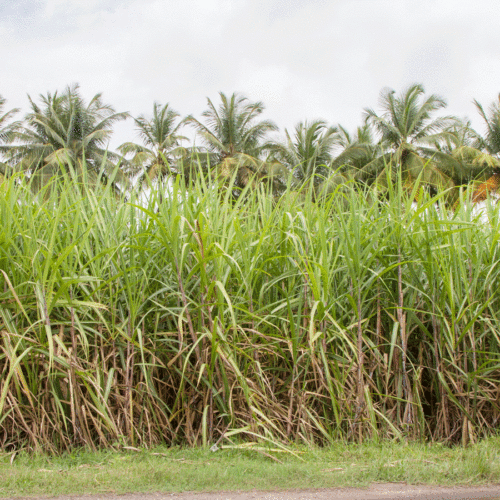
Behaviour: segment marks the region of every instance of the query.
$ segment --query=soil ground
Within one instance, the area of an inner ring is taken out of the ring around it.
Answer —
[[[500,485],[469,488],[465,487],[452,487],[412,486],[401,483],[392,483],[390,484],[375,484],[366,489],[340,488],[313,490],[296,490],[269,492],[254,491],[238,492],[192,493],[134,493],[118,495],[111,495],[107,494],[97,495],[45,497],[42,499],[60,500],[359,500],[401,500],[405,499],[418,500],[470,500],[493,499],[500,500]]]

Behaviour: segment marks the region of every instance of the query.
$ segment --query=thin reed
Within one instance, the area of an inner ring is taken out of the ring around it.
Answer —
[[[500,341],[499,337],[500,233],[498,207],[488,207],[488,222],[480,222],[465,200],[454,212],[447,208],[442,196],[421,196],[416,208],[399,183],[383,198],[346,187],[318,201],[309,193],[288,192],[277,200],[261,186],[248,186],[235,201],[234,190],[200,180],[188,188],[179,180],[167,189],[152,188],[145,202],[144,195],[119,200],[110,188],[67,182],[34,195],[23,182],[11,179],[3,184],[0,194],[0,449],[44,450],[56,453],[77,447],[148,446],[159,444],[211,445],[233,437],[241,441],[327,443],[337,440],[417,439],[467,443],[494,432],[500,417]]]

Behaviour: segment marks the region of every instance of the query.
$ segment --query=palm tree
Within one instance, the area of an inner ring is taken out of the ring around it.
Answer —
[[[279,130],[277,126],[270,120],[255,121],[264,112],[264,105],[260,102],[249,102],[247,98],[234,92],[230,98],[220,91],[221,104],[218,108],[207,97],[208,109],[201,114],[205,119],[205,125],[190,115],[186,118],[186,122],[194,126],[206,147],[210,167],[214,167],[219,178],[228,179],[236,174],[235,185],[242,187],[249,183],[251,179],[257,177],[261,178],[273,173],[271,164],[265,162],[262,158],[264,152],[269,149],[270,143],[265,141],[266,135],[270,132]]]
[[[497,101],[491,104],[487,114],[482,105],[476,100],[473,101],[479,113],[483,119],[486,125],[486,135],[482,138],[478,133],[475,145],[482,153],[481,157],[487,158],[491,158],[488,165],[492,168],[489,173],[491,174],[483,183],[476,187],[473,196],[473,201],[482,201],[492,192],[497,192],[500,186],[500,93]]]
[[[339,151],[332,163],[332,169],[336,170],[339,169],[346,175],[350,177],[377,158],[379,156],[380,146],[374,143],[373,134],[370,125],[366,123],[358,127],[353,134],[349,133],[345,127],[338,125],[338,139],[336,147]]]
[[[137,131],[144,145],[128,142],[123,144],[117,149],[124,155],[132,153],[133,156],[129,163],[131,167],[131,174],[141,173],[139,181],[142,186],[149,178],[149,181],[166,179],[170,175],[179,173],[176,168],[175,156],[183,152],[180,147],[181,141],[187,139],[177,133],[184,122],[176,120],[181,116],[177,112],[170,108],[168,103],[163,106],[156,102],[153,106],[153,115],[150,120],[142,115],[134,119]]]
[[[470,121],[457,121],[451,127],[446,130],[447,134],[442,139],[435,142],[433,146],[429,151],[440,170],[453,179],[455,185],[464,185],[474,180],[480,179],[484,180],[493,174],[500,166],[500,161],[497,157],[481,147],[483,143],[483,139],[471,126]]]
[[[338,128],[330,126],[323,120],[317,120],[310,123],[301,121],[295,128],[293,138],[285,128],[286,141],[282,143],[277,142],[271,146],[272,156],[293,173],[295,184],[299,186],[312,180],[315,195],[331,192],[338,185],[346,181],[346,178],[332,167],[333,159],[332,152],[339,143],[340,139]]]
[[[305,181],[313,179],[318,183],[330,173],[330,165],[332,161],[332,150],[338,141],[338,132],[337,128],[328,126],[324,120],[317,120],[311,123],[305,122],[300,122],[295,128],[293,139],[287,129],[285,129],[286,143],[275,143],[272,147],[273,155],[293,172],[295,177],[301,181]]]
[[[498,101],[491,104],[489,110],[489,114],[486,113],[482,105],[476,100],[473,101],[479,113],[483,119],[486,125],[486,134],[484,138],[478,137],[478,145],[487,151],[491,154],[496,155],[500,154],[500,94],[498,95]]]
[[[72,169],[80,175],[84,172],[89,175],[89,180],[108,179],[120,159],[119,155],[106,150],[111,135],[113,124],[128,117],[128,113],[116,113],[112,107],[103,103],[100,94],[96,94],[87,105],[80,94],[78,84],[68,87],[61,95],[57,92],[40,97],[42,104],[38,105],[28,96],[32,110],[26,117],[27,125],[20,129],[17,135],[18,143],[9,149],[8,162],[15,168],[26,172],[41,185],[55,175],[59,175],[64,171],[68,172]],[[121,175],[120,182],[126,182],[125,176]]]
[[[413,84],[397,97],[393,89],[382,89],[380,100],[382,115],[369,108],[365,109],[365,120],[375,131],[379,135],[382,154],[375,160],[364,166],[358,173],[358,177],[363,177],[371,173],[379,174],[377,179],[382,185],[385,178],[385,173],[380,174],[386,164],[390,165],[394,173],[399,169],[409,186],[420,174],[422,181],[435,187],[450,187],[454,184],[451,179],[439,169],[432,160],[432,151],[428,151],[430,146],[448,135],[447,129],[455,123],[456,118],[449,116],[433,118],[433,113],[445,107],[446,103],[444,99],[434,94],[424,99],[424,87],[420,84]]]
[[[20,126],[20,122],[18,121],[9,123],[9,120],[20,110],[17,108],[4,112],[4,107],[7,100],[0,95],[0,153],[3,154],[7,153],[16,137],[16,133]],[[6,175],[9,169],[7,164],[0,162],[0,183]]]

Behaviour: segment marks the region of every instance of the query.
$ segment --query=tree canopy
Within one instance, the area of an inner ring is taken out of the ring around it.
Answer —
[[[97,94],[86,103],[76,83],[61,92],[48,93],[35,100],[28,96],[31,109],[22,120],[13,121],[18,109],[5,111],[6,100],[0,96],[0,176],[22,171],[40,186],[53,176],[72,171],[96,181],[109,179],[111,175],[123,188],[131,178],[140,183],[181,175],[190,180],[199,172],[233,184],[237,189],[266,179],[277,193],[287,186],[295,188],[310,180],[318,189],[353,180],[384,187],[387,183],[386,166],[390,167],[393,177],[399,172],[410,187],[417,178],[436,189],[457,186],[476,180],[484,181],[496,173],[500,165],[500,97],[486,109],[477,101],[473,101],[486,127],[484,136],[472,128],[469,121],[443,114],[446,104],[445,99],[435,94],[426,95],[423,85],[416,82],[399,93],[387,87],[380,92],[379,109],[365,108],[362,123],[353,133],[326,120],[300,121],[292,133],[285,129],[283,139],[278,136],[279,128],[273,121],[263,118],[264,104],[236,92],[229,96],[220,91],[218,104],[207,97],[207,107],[199,119],[191,115],[184,118],[168,104],[154,103],[151,117],[143,114],[133,118],[140,141],[123,143],[116,153],[108,149],[115,123],[130,118],[127,112],[117,112]],[[183,133],[184,126],[192,127],[200,141],[198,146],[190,145]]]
[[[31,111],[26,115],[23,126],[16,131],[15,141],[7,150],[7,162],[16,170],[21,170],[38,179],[42,184],[50,178],[72,168],[79,173],[84,172],[94,179],[101,175],[110,176],[121,156],[107,149],[113,130],[113,124],[127,118],[128,113],[124,112],[117,113],[112,106],[104,103],[100,93],[95,95],[87,105],[80,93],[78,84],[66,88],[64,92],[44,95],[40,95],[40,105],[29,96]]]

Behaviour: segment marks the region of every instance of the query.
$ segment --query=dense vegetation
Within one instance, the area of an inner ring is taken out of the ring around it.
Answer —
[[[451,117],[435,119],[430,114],[445,103],[434,95],[421,102],[422,86],[413,86],[399,97],[384,90],[382,115],[367,109],[366,122],[354,135],[320,121],[298,124],[296,134],[279,144],[264,139],[276,126],[270,122],[255,122],[263,107],[237,96],[223,99],[219,110],[210,102],[205,124],[189,116],[206,142],[204,151],[181,146],[179,116],[167,106],[155,105],[153,119],[136,118],[144,145],[126,143],[121,150],[130,156],[121,159],[103,148],[114,121],[124,118],[96,97],[86,106],[75,88],[45,98],[22,123],[11,122],[12,112],[0,117],[4,178],[0,190],[0,446],[4,449],[25,447],[59,452],[76,446],[151,445],[157,443],[212,444],[224,437],[283,443],[294,441],[324,443],[337,439],[415,438],[468,443],[492,432],[499,420],[500,341],[498,333],[500,270],[498,208],[489,202],[480,220],[472,204],[496,186],[498,107],[483,113],[490,130],[484,138]],[[457,188],[470,180],[490,178],[470,191]],[[127,176],[137,174],[142,181],[127,187]]]
[[[50,179],[72,169],[80,175],[85,167],[88,182],[106,181],[114,170],[114,189],[125,192],[132,184],[146,187],[149,182],[182,175],[189,184],[199,173],[229,180],[235,174],[235,186],[239,188],[263,180],[272,185],[274,194],[285,192],[291,174],[292,188],[296,190],[313,179],[316,194],[334,191],[338,184],[354,181],[387,189],[386,165],[390,165],[393,182],[399,172],[409,187],[417,177],[434,191],[466,184],[475,179],[484,181],[493,177],[499,167],[500,139],[500,108],[496,102],[486,112],[480,103],[474,101],[487,129],[484,136],[471,128],[470,123],[452,116],[437,115],[446,105],[444,99],[435,95],[425,96],[423,85],[413,84],[398,95],[391,88],[381,91],[379,111],[364,109],[364,122],[353,135],[340,125],[329,125],[324,119],[298,123],[293,134],[286,130],[283,139],[277,139],[278,126],[272,121],[259,119],[265,107],[262,102],[251,102],[239,93],[228,97],[221,92],[218,106],[209,99],[201,121],[191,115],[183,118],[168,104],[154,103],[152,117],[142,115],[134,119],[141,143],[127,142],[118,147],[119,153],[106,150],[115,122],[129,118],[128,113],[117,112],[97,94],[88,104],[81,96],[78,85],[68,86],[63,93],[40,95],[40,104],[30,98],[31,110],[22,121],[12,121],[19,109],[5,111],[6,101],[0,95],[0,178],[22,172],[29,178],[33,189],[39,189]],[[196,130],[201,146],[188,145],[181,131],[187,127]]]

